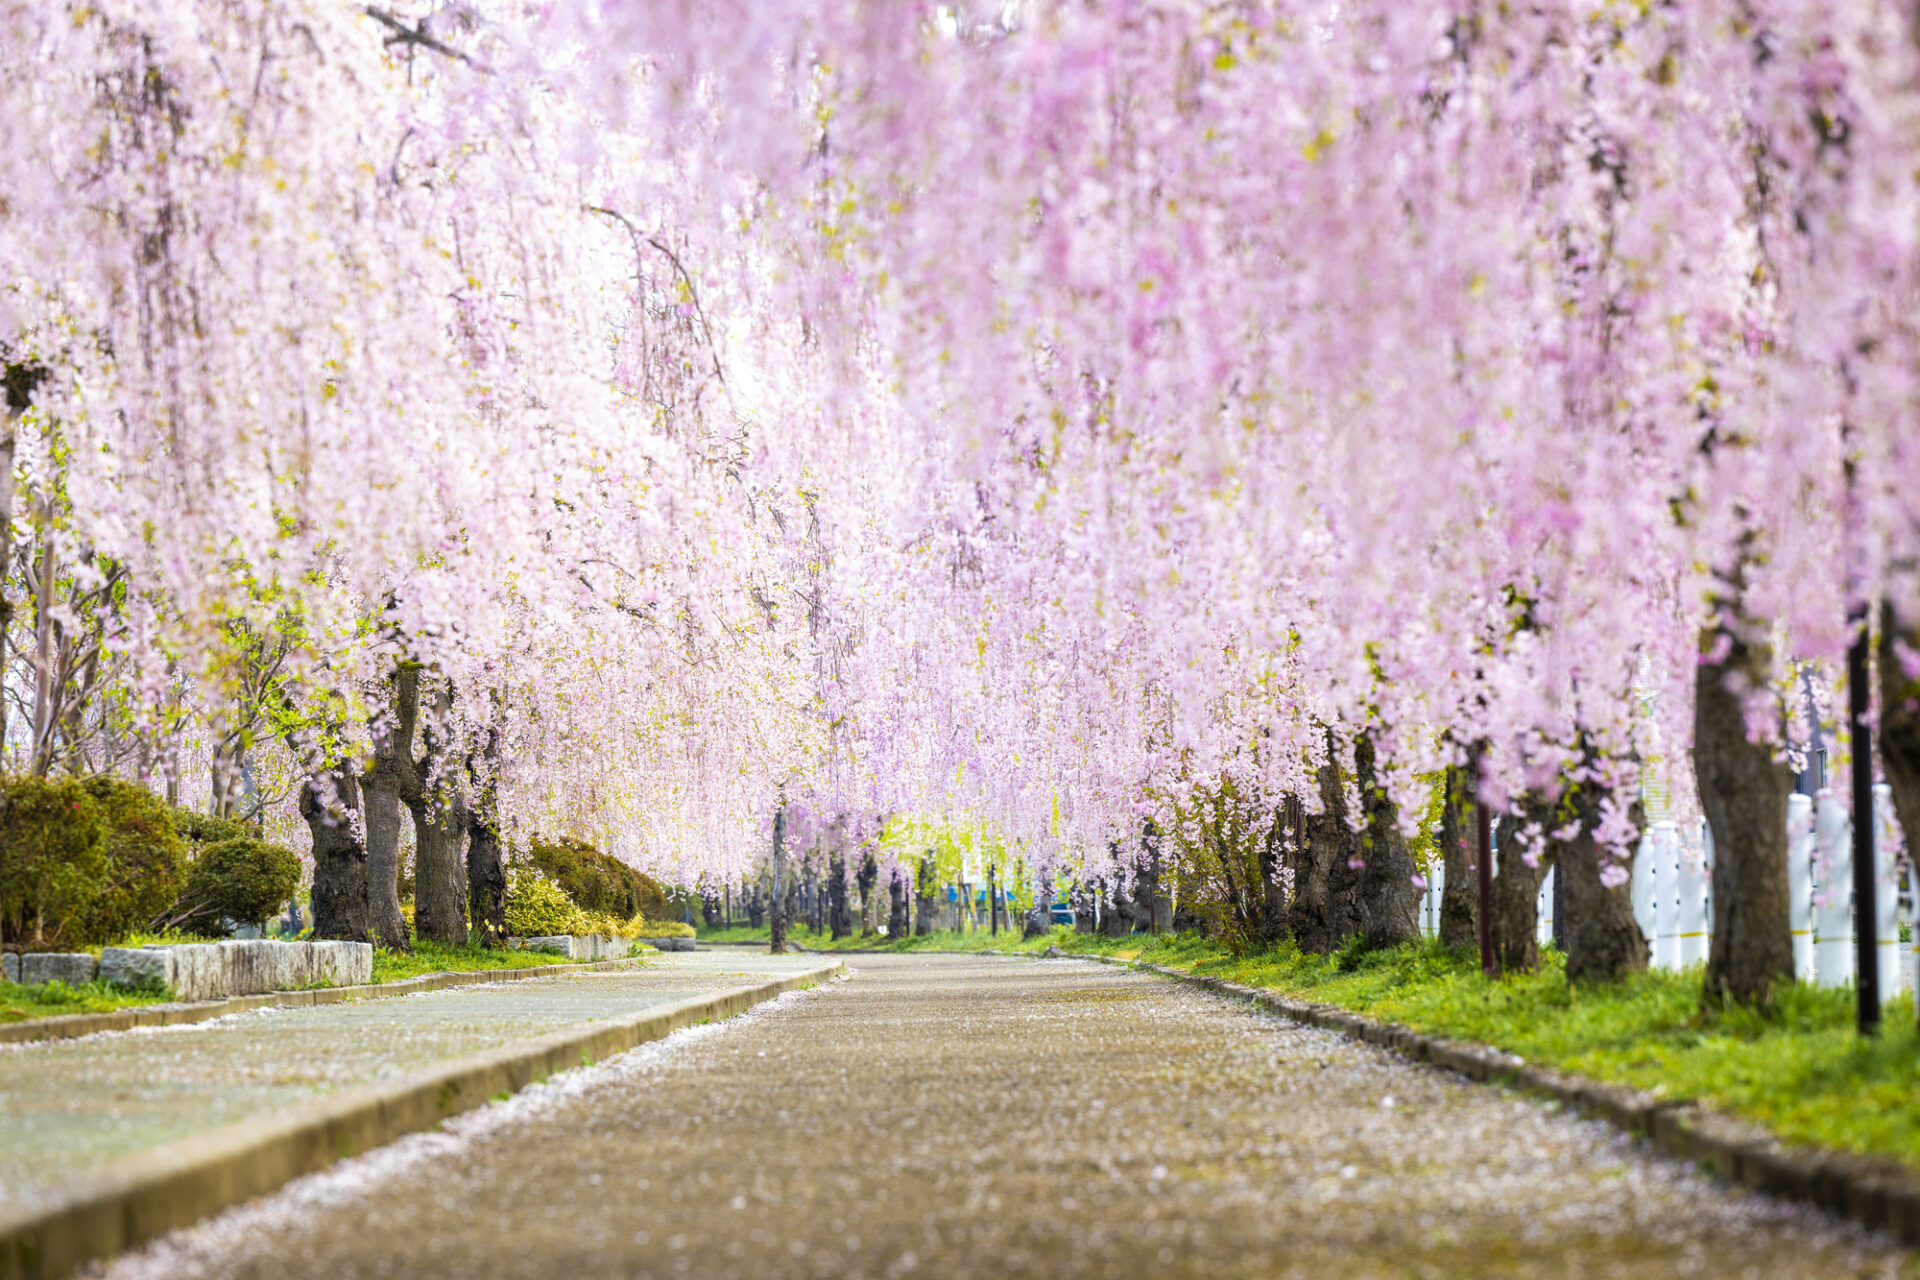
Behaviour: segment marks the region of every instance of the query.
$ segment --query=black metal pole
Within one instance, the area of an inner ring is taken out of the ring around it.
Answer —
[[[1877,890],[1871,730],[1868,723],[1870,696],[1868,681],[1870,627],[1864,606],[1854,612],[1855,634],[1849,651],[1848,666],[1853,814],[1852,842],[1856,952],[1858,1031],[1864,1037],[1878,1034],[1881,1018],[1878,988]]]
[[[1482,973],[1489,978],[1498,976],[1498,967],[1492,946],[1491,919],[1492,869],[1490,816],[1486,807],[1479,799],[1476,792],[1475,803],[1477,837],[1478,913],[1478,928]]]

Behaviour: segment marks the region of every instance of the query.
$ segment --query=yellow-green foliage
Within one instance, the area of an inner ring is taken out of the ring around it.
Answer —
[[[650,877],[577,839],[534,837],[524,859],[562,889],[582,910],[625,919],[638,915],[664,914],[665,895],[660,885]]]
[[[162,917],[181,891],[187,864],[187,844],[178,833],[167,804],[143,786],[103,775],[86,779],[81,786],[95,802],[102,820],[105,870],[89,914],[88,942],[116,941]]]
[[[521,938],[589,933],[587,917],[557,884],[534,867],[517,867],[509,871],[505,905],[506,924],[509,935]]]
[[[656,921],[636,919],[632,933],[628,935],[646,938],[659,937],[695,937],[696,933],[694,927],[681,921]]]

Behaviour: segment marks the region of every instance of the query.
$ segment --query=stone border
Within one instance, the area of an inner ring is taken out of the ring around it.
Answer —
[[[1890,1160],[1818,1148],[1786,1145],[1763,1129],[1697,1104],[1668,1101],[1649,1093],[1527,1063],[1522,1058],[1483,1045],[1421,1034],[1401,1025],[1382,1023],[1340,1007],[1296,1000],[1275,991],[1245,986],[1152,964],[1100,956],[1062,953],[1063,958],[1085,959],[1151,973],[1252,1004],[1293,1021],[1344,1034],[1480,1082],[1510,1086],[1554,1100],[1588,1117],[1603,1120],[1723,1179],[1778,1198],[1803,1202],[1889,1233],[1908,1245],[1920,1245],[1920,1175]]]
[[[0,1280],[54,1280],[95,1259],[108,1257],[410,1133],[434,1128],[445,1120],[571,1068],[593,1064],[696,1023],[728,1018],[776,996],[836,976],[845,966],[835,963],[606,1021],[591,1022],[442,1063],[394,1080],[346,1089],[262,1118],[241,1121],[125,1158],[93,1174],[71,1180],[54,1203],[0,1217]]]
[[[445,988],[622,968],[641,962],[641,957],[624,960],[559,964],[510,969],[446,971],[393,982],[341,987],[319,987],[191,1003],[170,1003],[136,1006],[102,1013],[65,1015],[0,1024],[0,1044],[72,1038],[108,1031],[122,1031],[136,1028],[191,1024],[255,1009],[327,1004],[352,999],[367,999],[409,995]]]

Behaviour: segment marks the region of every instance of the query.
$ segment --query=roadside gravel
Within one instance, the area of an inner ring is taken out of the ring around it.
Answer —
[[[607,1276],[897,1277],[901,1276],[1514,1277],[1867,1277],[1920,1275],[1898,1245],[1823,1215],[1712,1184],[1597,1124],[1151,977],[1077,961],[874,955],[850,958],[856,976],[721,1025],[685,1032],[302,1182],[115,1264],[114,1280],[154,1277]]]

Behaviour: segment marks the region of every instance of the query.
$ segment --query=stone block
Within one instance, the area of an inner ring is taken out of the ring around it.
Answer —
[[[99,972],[102,980],[114,985],[126,987],[140,987],[156,982],[172,991],[175,987],[173,958],[166,950],[149,948],[109,948],[103,948]]]
[[[694,938],[688,937],[646,938],[647,943],[664,952],[691,952],[696,950]],[[789,943],[790,948],[795,944]]]
[[[20,974],[20,957],[13,953],[6,953],[0,956],[0,976],[10,983],[18,983]]]
[[[74,987],[92,981],[97,975],[98,961],[88,953],[30,953],[21,957],[21,982],[26,985],[37,985],[56,980]]]
[[[571,957],[573,939],[566,935],[551,935],[518,939],[515,944],[517,949],[547,952]]]

